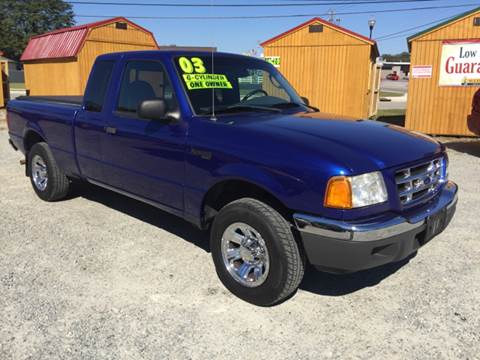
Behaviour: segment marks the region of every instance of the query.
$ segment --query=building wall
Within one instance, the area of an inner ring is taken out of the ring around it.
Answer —
[[[147,50],[154,50],[158,48],[153,37],[149,34],[140,29],[134,27],[129,24],[127,30],[115,29],[115,22],[98,28],[92,29],[88,35],[85,43],[79,54],[80,74],[80,87],[82,94],[87,82],[91,68],[97,56],[107,53],[124,51]]]
[[[415,79],[410,76],[406,121],[406,128],[431,134],[442,135],[473,135],[468,129],[466,120],[471,110],[472,97],[479,87],[439,87],[440,66],[443,40],[480,39],[480,27],[473,27],[473,18],[480,15],[476,13],[463,19],[413,40],[411,44],[411,66],[420,65],[432,65],[432,79]]]
[[[79,67],[75,58],[69,59],[50,60],[39,62],[28,62],[24,63],[25,82],[26,89],[30,90],[30,95],[34,96],[39,95],[78,95],[82,93],[80,88]]]
[[[372,46],[356,38],[325,26],[322,33],[310,33],[307,26],[266,45],[264,51],[265,56],[280,56],[281,65],[279,69],[295,88],[300,95],[309,98],[311,105],[318,107],[324,112],[363,118],[368,117],[369,113],[372,59]]]

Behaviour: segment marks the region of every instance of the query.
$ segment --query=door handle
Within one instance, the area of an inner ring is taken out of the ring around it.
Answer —
[[[104,127],[104,129],[107,134],[111,134],[112,135],[116,134],[117,130],[116,128],[112,127]]]

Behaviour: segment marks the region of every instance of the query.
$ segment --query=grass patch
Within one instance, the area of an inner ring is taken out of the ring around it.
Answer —
[[[11,90],[25,90],[25,84],[23,83],[10,83],[9,86]]]
[[[385,109],[383,110],[378,110],[377,117],[381,117],[400,116],[405,116],[406,112],[406,110],[404,109]]]
[[[380,97],[401,97],[405,94],[401,93],[391,92],[385,91],[380,91]]]
[[[404,126],[405,124],[405,116],[406,110],[404,109],[390,109],[386,110],[379,110],[375,119],[379,121],[395,125]]]

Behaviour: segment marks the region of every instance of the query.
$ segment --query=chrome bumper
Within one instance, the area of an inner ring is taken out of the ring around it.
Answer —
[[[421,211],[410,216],[399,216],[386,220],[377,220],[369,222],[360,222],[362,223],[340,221],[296,213],[293,215],[296,227],[301,232],[317,235],[328,238],[343,240],[360,241],[373,241],[380,240],[399,235],[420,228],[426,224],[426,219],[430,216],[445,208],[450,209],[456,205],[458,199],[457,192],[458,188],[455,183],[449,181],[440,194],[429,206]]]

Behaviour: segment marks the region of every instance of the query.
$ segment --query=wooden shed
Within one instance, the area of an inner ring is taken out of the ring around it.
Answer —
[[[159,49],[155,39],[151,32],[123,17],[118,17],[110,19],[58,30],[32,37],[20,59],[24,64],[26,89],[33,95],[82,95],[86,84],[91,68],[96,57],[102,54],[121,51],[146,50]]]
[[[292,84],[301,96],[307,97],[311,104],[319,108],[324,112],[339,114],[359,118],[365,118],[375,115],[377,111],[378,93],[380,78],[380,66],[375,63],[379,54],[376,42],[364,36],[319,18],[314,18],[273,38],[262,43],[266,60],[272,62]]]
[[[4,52],[0,50],[0,108],[5,107],[7,102],[8,102],[10,93],[9,88],[9,66],[13,61],[3,56]]]
[[[480,88],[480,7],[407,38],[411,56],[411,63],[406,120],[406,128],[436,135],[475,135],[468,130],[466,117],[470,114],[473,95]]]
[[[8,74],[8,61],[0,58],[0,108],[4,108],[9,98]]]

